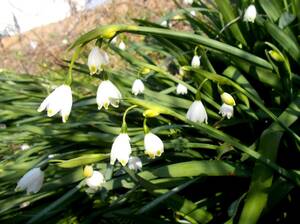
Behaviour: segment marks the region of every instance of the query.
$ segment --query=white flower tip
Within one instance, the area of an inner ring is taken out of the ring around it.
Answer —
[[[206,123],[207,125],[208,121],[207,123],[208,116],[207,118],[207,113],[203,104],[200,100],[195,100],[189,108],[187,112],[186,117],[187,119],[193,122]]]
[[[181,95],[185,95],[189,92],[188,91],[187,87],[186,87],[183,85],[179,83],[177,86],[176,90],[176,94]]]
[[[133,93],[136,97],[138,94],[142,94],[144,91],[145,87],[143,82],[141,81],[143,80],[137,79],[136,79],[133,84],[132,87],[132,95]]]
[[[256,19],[257,13],[255,5],[251,4],[246,10],[243,18],[243,21],[250,22],[254,23],[255,19]]]
[[[201,64],[201,56],[195,55],[194,55],[191,62],[191,66],[194,68],[199,68]]]

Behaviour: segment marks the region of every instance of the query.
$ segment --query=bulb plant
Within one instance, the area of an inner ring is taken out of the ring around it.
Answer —
[[[297,215],[296,211],[300,185],[299,162],[299,133],[300,95],[299,91],[300,45],[299,40],[300,6],[298,1],[270,0],[242,1],[219,0],[207,1],[176,1],[178,9],[157,21],[136,20],[137,25],[109,25],[101,26],[79,37],[68,49],[74,52],[64,84],[61,78],[49,76],[49,80],[39,77],[23,78],[2,70],[0,91],[2,98],[0,111],[3,160],[0,164],[1,175],[0,218],[2,222],[39,223],[46,220],[52,223],[74,221],[74,223],[90,222],[117,223],[165,222],[176,223],[291,223]],[[126,34],[146,36],[144,41],[137,43],[126,37],[126,47],[120,47],[115,37]],[[113,69],[108,65],[110,55],[117,55],[128,64],[124,68]],[[34,111],[42,101],[39,111],[47,109],[49,118]],[[15,151],[23,144],[29,144],[31,149]],[[54,115],[60,111],[64,123],[59,122]],[[174,20],[186,27],[184,32],[180,30],[181,26],[176,27]],[[87,59],[82,52],[92,49]],[[160,21],[167,21],[175,25],[167,26]],[[48,86],[58,86],[53,92]],[[78,213],[78,203],[82,209]],[[27,190],[25,194],[18,190]]]

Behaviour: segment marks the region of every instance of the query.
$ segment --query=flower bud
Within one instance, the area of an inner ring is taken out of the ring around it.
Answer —
[[[147,110],[143,112],[143,116],[147,118],[155,117],[159,115],[160,114],[157,110],[147,109]]]
[[[83,171],[83,175],[86,177],[91,177],[93,174],[93,167],[88,165],[86,166],[85,167]]]
[[[228,92],[224,92],[221,94],[221,98],[223,102],[224,103],[231,106],[235,106],[236,104],[234,99],[231,94],[227,93]]]

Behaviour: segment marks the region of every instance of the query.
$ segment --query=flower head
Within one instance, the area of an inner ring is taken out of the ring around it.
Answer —
[[[192,103],[192,104],[189,108],[187,113],[186,116],[187,119],[194,122],[198,122],[203,123],[203,122],[207,123],[207,118],[208,120],[207,113],[203,104],[201,100],[197,100]]]
[[[163,21],[162,21],[160,25],[166,27],[168,26],[168,22],[165,20]]]
[[[132,94],[134,94],[136,96],[139,94],[144,92],[145,87],[143,83],[140,79],[136,79],[133,84],[132,87]]]
[[[146,154],[152,159],[154,159],[157,155],[159,158],[164,151],[164,145],[161,139],[156,135],[150,132],[146,134],[145,135],[144,140],[145,154]]]
[[[221,116],[223,117],[227,117],[227,119],[229,119],[233,116],[234,110],[233,106],[229,105],[228,105],[225,103],[224,102],[220,108],[219,114],[223,115]]]
[[[59,112],[61,112],[60,113],[62,117],[62,121],[65,123],[67,120],[71,111],[72,105],[72,93],[71,89],[69,85],[62,85],[58,87],[43,101],[38,109],[38,112],[41,112],[47,108],[47,114],[50,118]]]
[[[194,68],[199,68],[201,63],[201,56],[195,55],[194,55],[191,62],[191,66]]]
[[[109,63],[109,59],[108,54],[104,51],[100,50],[99,47],[93,47],[90,53],[89,52],[88,61],[88,65],[90,72],[91,75],[95,74],[100,71],[102,70],[102,65],[108,64]]]
[[[180,95],[184,95],[187,94],[188,90],[187,87],[186,87],[183,85],[179,83],[177,86],[176,90],[176,94]]]
[[[246,10],[243,18],[243,21],[255,23],[254,22],[257,15],[257,13],[255,5],[251,4]]]
[[[17,185],[16,190],[26,190],[27,194],[32,193],[37,193],[41,188],[43,184],[44,178],[44,172],[39,168],[34,168],[29,171],[18,181]]]
[[[85,181],[89,188],[96,191],[97,190],[99,190],[105,182],[105,179],[101,172],[97,171],[93,171],[91,176],[85,179]]]
[[[137,171],[142,169],[142,162],[140,158],[139,157],[131,156],[129,159],[128,164],[128,168],[132,170]]]
[[[122,97],[121,93],[120,92],[116,86],[111,82],[108,80],[106,80],[101,82],[98,88],[97,93],[96,101],[98,105],[98,108],[99,110],[104,106],[105,109],[108,109],[108,107],[111,103],[112,106],[117,108],[119,105],[120,100]]]
[[[122,40],[119,44],[119,46],[118,46],[120,50],[125,50],[126,49],[126,45]]]
[[[183,0],[184,4],[191,4],[189,5],[193,4],[193,0]]]
[[[128,134],[124,133],[120,133],[116,138],[113,143],[111,150],[110,160],[110,164],[114,164],[117,159],[124,167],[127,163],[128,163],[131,152],[130,138],[129,138]]]
[[[196,16],[196,11],[192,10],[191,12],[190,10],[190,15],[195,16]]]
[[[231,106],[235,106],[236,104],[234,99],[231,94],[227,93],[228,92],[224,92],[221,94],[221,98],[223,102],[224,103]]]
[[[24,151],[30,149],[30,146],[26,143],[25,143],[21,145],[20,148],[23,152]]]

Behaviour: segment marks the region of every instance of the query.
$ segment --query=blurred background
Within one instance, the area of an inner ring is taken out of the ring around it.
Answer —
[[[0,5],[0,70],[12,70],[20,73],[35,74],[41,73],[45,68],[52,69],[63,59],[68,59],[66,49],[71,42],[81,34],[90,30],[99,25],[115,23],[130,23],[132,18],[146,18],[153,21],[169,11],[175,8],[173,1],[149,0],[25,0],[1,0]]]

